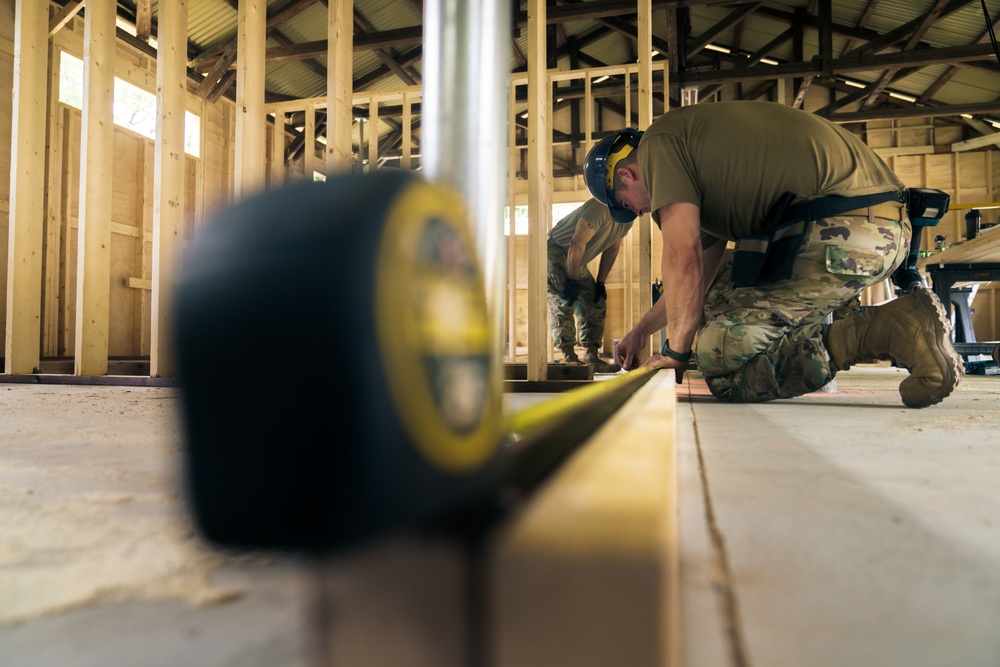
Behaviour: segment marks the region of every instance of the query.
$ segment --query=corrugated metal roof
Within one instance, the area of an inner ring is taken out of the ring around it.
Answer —
[[[848,47],[864,43],[841,33],[857,27],[870,5],[874,7],[862,29],[867,36],[888,32],[930,11],[938,0],[839,0],[831,4],[832,22],[837,28],[832,36],[833,58],[839,58]],[[188,0],[188,34],[191,51],[197,53],[226,44],[237,35],[237,13],[234,0]],[[754,53],[789,28],[788,18],[800,10],[816,16],[814,0],[767,0],[742,20],[738,33],[740,54]],[[569,18],[558,26],[559,39],[600,34],[581,49],[591,63],[621,64],[636,58],[632,41],[601,18]],[[302,60],[267,64],[266,85],[269,94],[293,98],[324,96],[326,57],[317,53],[312,66]],[[984,58],[984,67],[962,67],[933,96],[932,103],[949,105],[978,102],[992,102],[1000,98],[1000,67]],[[421,26],[423,19],[421,0],[354,0],[354,10],[362,27],[356,26],[356,34],[372,31],[378,33]],[[308,6],[278,27],[281,39],[269,39],[268,47],[324,41],[327,35],[327,3],[304,0],[268,0],[267,5],[270,16],[304,1]],[[933,24],[921,38],[923,45],[938,48],[962,46],[975,42],[987,28],[981,3],[974,1]],[[890,85],[892,91],[918,97],[951,69],[947,63],[927,65]],[[711,30],[739,6],[703,5],[688,7],[691,42]],[[352,71],[356,81],[385,69],[385,60],[373,50],[355,50]],[[808,61],[819,52],[818,30],[811,26],[802,33],[802,61]],[[510,66],[513,71],[522,64],[513,49],[527,57],[528,32],[522,27],[512,41]],[[666,42],[667,9],[658,4],[653,16],[653,39]],[[402,87],[405,83],[393,73],[367,83],[364,89],[376,91]],[[794,62],[792,40],[786,41],[769,55],[778,62]],[[703,54],[687,64],[704,72],[729,57],[715,54],[715,61]],[[738,31],[731,26],[713,38],[714,45],[732,48]],[[562,11],[588,12],[595,2],[558,2],[553,6]],[[853,72],[840,78],[865,83],[875,81],[882,71]],[[1000,19],[1000,0],[985,1],[992,20]],[[418,59],[403,66],[419,76],[421,63]],[[392,52],[400,54],[418,46],[411,43],[393,47]],[[623,15],[614,21],[634,24],[634,16]],[[561,70],[571,67],[568,56],[559,60]],[[154,19],[161,0],[152,0]]]

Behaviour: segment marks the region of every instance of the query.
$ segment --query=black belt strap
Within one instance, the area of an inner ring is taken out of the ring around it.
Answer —
[[[903,200],[901,191],[890,191],[875,194],[850,197],[831,195],[800,203],[786,209],[781,219],[782,224],[797,221],[810,221],[835,216],[844,212],[873,206],[889,201],[896,201],[902,204]]]

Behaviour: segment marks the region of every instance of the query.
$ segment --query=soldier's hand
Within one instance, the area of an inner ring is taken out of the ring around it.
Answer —
[[[615,361],[620,364],[624,370],[631,370],[640,366],[643,361],[643,353],[648,350],[649,340],[649,336],[635,334],[633,330],[626,334],[619,342],[614,351]]]
[[[579,281],[569,278],[568,277],[563,288],[559,293],[560,298],[567,302],[567,305],[571,305],[575,302],[579,295],[580,287]]]
[[[675,371],[675,378],[678,385],[682,384],[685,371],[688,369],[688,362],[681,362],[667,357],[659,353],[655,353],[640,367],[645,368],[673,368]]]
[[[595,289],[597,300],[607,300],[607,293],[606,288],[604,282],[596,282]]]

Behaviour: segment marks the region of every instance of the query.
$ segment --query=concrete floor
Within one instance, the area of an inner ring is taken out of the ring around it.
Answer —
[[[837,378],[836,391],[761,405],[724,405],[711,398],[695,373],[678,390],[678,452],[680,496],[683,667],[811,665],[929,665],[996,666],[1000,658],[1000,376],[969,376],[945,403],[921,411],[903,408],[895,388],[904,372],[886,366],[858,366]],[[176,388],[0,385],[0,666],[166,665],[299,667],[307,665],[302,564],[280,554],[222,554],[202,545],[187,520],[177,480],[181,435],[176,417]],[[547,396],[508,394],[509,410]]]
[[[710,397],[702,381],[693,380],[683,388],[678,420],[681,509],[681,556],[685,667],[726,665],[799,666],[984,666],[1000,664],[1000,376],[967,376],[952,397],[933,407],[915,411],[902,406],[896,388],[905,371],[887,367],[857,367],[837,377],[835,393],[815,393],[795,400],[756,405],[721,404]]]

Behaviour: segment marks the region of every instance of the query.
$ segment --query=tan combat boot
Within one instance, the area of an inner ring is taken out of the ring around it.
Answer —
[[[618,373],[622,368],[616,363],[612,363],[606,362],[600,358],[596,350],[587,349],[585,353],[583,361],[586,364],[594,364],[594,373]]]
[[[581,362],[574,349],[572,348],[560,348],[561,354],[562,352],[563,362],[567,364],[580,364]]]
[[[936,404],[949,395],[958,385],[963,374],[962,362],[951,341],[951,325],[943,306],[935,294],[929,290],[922,288],[880,306],[845,319],[833,321],[825,341],[831,358],[831,368],[834,372],[848,369],[852,364],[880,359],[890,359],[911,372],[900,384],[899,391],[905,406],[918,408]]]

